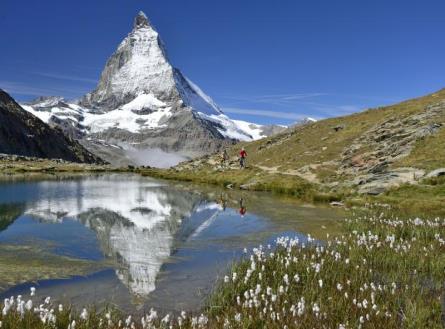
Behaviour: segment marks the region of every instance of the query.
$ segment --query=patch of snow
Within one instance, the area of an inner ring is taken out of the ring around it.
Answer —
[[[256,140],[261,139],[267,137],[266,135],[263,135],[262,125],[255,124],[240,120],[232,120],[238,128],[245,132],[251,136],[253,140]]]
[[[144,93],[139,95],[134,99],[130,102],[122,106],[121,109],[126,110],[132,110],[139,111],[143,109],[147,108],[151,109],[165,106],[165,103],[157,99],[154,95]]]
[[[26,105],[21,104],[21,107],[30,113],[37,117],[41,120],[46,123],[48,123],[52,115],[52,113],[47,111],[39,111],[35,110],[32,106]]]
[[[213,114],[209,115],[201,112],[196,113],[203,119],[214,123],[220,126],[216,128],[224,137],[244,141],[249,141],[253,140],[252,136],[238,127],[233,120],[229,119],[226,115],[222,114],[217,115]]]
[[[176,85],[181,95],[185,105],[191,107],[193,111],[204,113],[208,115],[218,115],[223,114],[222,112],[213,100],[200,89],[199,87],[186,77],[177,69],[175,72],[175,77]]]
[[[133,133],[137,133],[144,129],[152,129],[165,127],[167,125],[159,123],[164,119],[170,117],[172,114],[170,107],[160,108],[153,112],[148,114],[138,114],[128,109],[138,106],[142,106],[143,102],[139,100],[131,105],[131,102],[125,105],[120,109],[117,109],[103,114],[85,113],[83,123],[90,127],[90,133],[96,133],[104,131],[110,128],[117,128],[128,131]]]

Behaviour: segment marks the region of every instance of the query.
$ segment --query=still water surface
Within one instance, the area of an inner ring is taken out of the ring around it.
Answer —
[[[307,231],[323,234],[335,228],[338,219],[344,215],[341,211],[326,207],[308,205],[263,193],[249,193],[165,182],[133,175],[109,175],[89,176],[65,179],[0,183],[0,298],[21,294],[27,295],[31,286],[36,286],[40,297],[51,296],[59,301],[81,306],[93,304],[100,305],[113,304],[125,311],[144,310],[153,306],[160,310],[194,310],[202,306],[218,278],[224,275],[231,263],[243,254],[243,249],[273,242],[280,235],[298,235],[304,241]]]

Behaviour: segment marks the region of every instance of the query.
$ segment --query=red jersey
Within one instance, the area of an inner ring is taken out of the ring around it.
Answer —
[[[243,158],[247,157],[247,152],[245,150],[241,150],[240,155],[241,158]]]

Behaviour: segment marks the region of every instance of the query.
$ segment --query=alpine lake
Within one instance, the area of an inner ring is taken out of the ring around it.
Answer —
[[[153,307],[161,311],[199,310],[205,303],[208,296],[233,263],[242,256],[245,248],[250,249],[259,245],[273,244],[278,236],[297,236],[303,241],[310,235],[320,239],[339,229],[340,222],[346,215],[345,210],[324,205],[305,204],[295,199],[266,193],[247,192],[185,183],[168,182],[130,174],[89,175],[40,177],[17,179],[3,178],[0,182],[0,299],[19,295],[28,296],[34,286],[40,299],[51,296],[52,300],[79,308],[94,305],[98,307],[113,306],[124,312],[139,313]]]

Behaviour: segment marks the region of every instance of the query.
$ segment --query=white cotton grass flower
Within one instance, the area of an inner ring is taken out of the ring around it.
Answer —
[[[63,305],[61,304],[59,304],[58,308],[59,312],[63,312]]]
[[[224,278],[224,283],[229,283],[230,281],[229,276],[225,275]]]
[[[32,300],[28,300],[26,303],[25,308],[29,311],[32,309],[33,305],[33,304]]]
[[[201,314],[198,319],[198,325],[202,328],[206,326],[208,322],[208,318],[203,314]]]
[[[87,321],[88,315],[88,310],[87,312],[86,308],[84,308],[81,313],[80,316],[81,319],[85,321],[86,319]]]
[[[44,302],[45,304],[49,304],[51,299],[52,298],[48,296],[48,297],[45,298]]]
[[[5,299],[4,302],[4,306],[2,311],[2,315],[5,316],[7,315],[11,307],[11,303],[9,299]]]
[[[31,287],[30,290],[30,294],[31,298],[33,296],[35,296],[36,290],[36,288],[35,287]]]
[[[67,329],[75,329],[76,327],[76,321],[74,320],[69,324]]]
[[[132,318],[131,315],[129,315],[126,320],[125,323],[127,327],[130,326]]]

